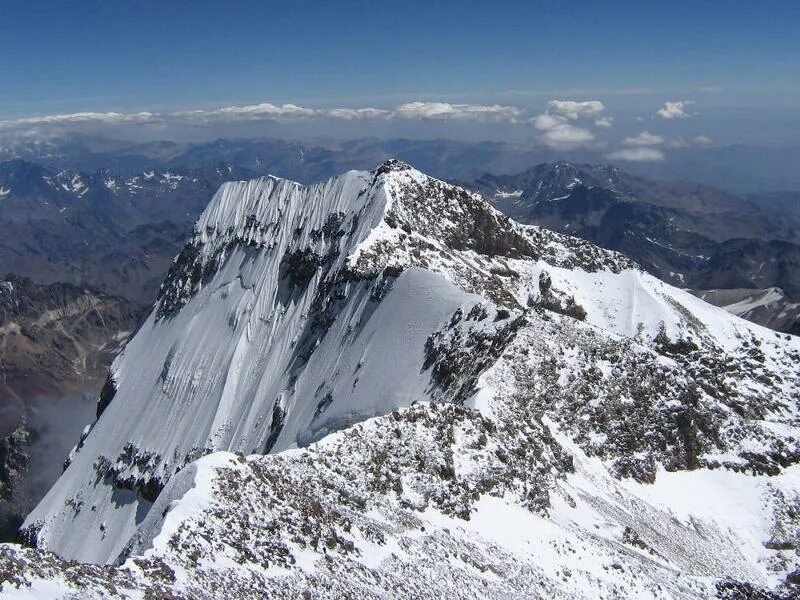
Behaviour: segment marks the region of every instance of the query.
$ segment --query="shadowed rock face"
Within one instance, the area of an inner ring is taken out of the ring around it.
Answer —
[[[26,513],[32,506],[25,506],[26,502],[19,498],[19,487],[29,466],[30,458],[29,452],[31,443],[31,434],[24,421],[20,421],[17,426],[11,433],[0,439],[0,541],[12,541],[16,539],[16,533],[23,520]]]
[[[86,425],[93,420],[96,388],[81,394],[27,398],[13,432],[0,440],[0,541],[14,541],[17,537],[17,530],[27,515],[63,471],[65,461]]]

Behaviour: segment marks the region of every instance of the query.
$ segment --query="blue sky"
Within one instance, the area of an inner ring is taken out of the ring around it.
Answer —
[[[800,97],[800,2],[785,1],[557,2],[460,2],[438,1],[351,2],[57,1],[3,0],[0,13],[0,119],[90,111],[146,111],[160,113],[265,103],[292,104],[313,108],[392,108],[412,101],[514,106],[535,117],[553,99],[600,100],[619,119],[651,116],[667,101],[694,100],[694,119],[704,119],[715,130],[738,122],[757,135],[786,134],[786,123],[796,122]]]

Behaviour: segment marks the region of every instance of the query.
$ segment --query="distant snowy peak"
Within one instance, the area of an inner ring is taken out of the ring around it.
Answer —
[[[511,202],[530,206],[566,199],[577,187],[596,188],[603,188],[615,193],[622,198],[630,197],[630,183],[633,178],[609,164],[593,165],[579,165],[563,161],[538,165],[517,175],[485,175],[470,186],[502,205]]]
[[[83,197],[91,188],[85,177],[80,173],[69,171],[61,171],[53,177],[48,177],[47,180],[51,185],[57,186],[77,198]]]
[[[2,197],[31,196],[39,198],[45,195],[54,187],[60,187],[45,169],[37,165],[20,160],[12,160],[10,161],[0,162],[0,187],[4,192]]]
[[[252,177],[251,172],[223,163],[210,167],[191,169],[174,169],[150,170],[131,176],[120,175],[109,169],[103,169],[90,173],[69,169],[52,172],[38,165],[17,159],[0,163],[0,197],[7,196],[13,193],[20,197],[61,195],[71,201],[78,201],[90,197],[106,197],[123,200],[145,194],[156,195],[179,192],[183,189],[188,193],[197,192],[198,186],[211,181],[215,187],[221,182],[237,177]]]
[[[788,332],[795,335],[800,334],[800,302],[792,302],[781,288],[774,287],[763,289],[740,288],[736,289],[694,290],[694,294],[706,301],[723,308],[729,312],[743,318],[757,322],[774,329]]]

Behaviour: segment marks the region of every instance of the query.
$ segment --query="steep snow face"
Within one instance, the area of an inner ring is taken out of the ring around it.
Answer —
[[[93,562],[114,561],[164,484],[176,472],[201,455],[217,450],[266,453],[306,444],[348,424],[432,397],[431,378],[423,369],[425,341],[459,309],[480,300],[431,272],[413,267],[414,259],[383,248],[395,230],[385,223],[392,214],[413,209],[400,203],[399,188],[429,181],[419,173],[393,164],[382,172],[351,172],[309,189],[289,181],[268,178],[224,185],[198,222],[194,239],[184,248],[167,277],[157,307],[115,363],[99,407],[104,414],[74,452],[68,469],[27,521],[38,529],[39,544],[66,557]],[[457,225],[442,218],[435,233],[454,236]]]
[[[739,320],[643,273],[621,256],[584,242],[510,221],[476,196],[392,161],[371,172],[352,172],[311,188],[274,178],[224,185],[199,221],[194,238],[176,258],[153,313],[117,360],[99,406],[103,414],[76,449],[62,478],[26,522],[22,535],[65,558],[91,562],[127,561],[120,571],[84,570],[81,585],[97,586],[104,576],[130,592],[164,585],[188,596],[211,596],[220,581],[245,595],[265,590],[288,597],[333,585],[344,595],[397,593],[424,566],[427,596],[452,592],[447,581],[497,597],[521,594],[546,580],[542,597],[619,596],[617,564],[629,572],[622,595],[706,597],[715,581],[729,578],[779,586],[795,564],[780,550],[793,539],[792,484],[800,454],[798,415],[800,341]],[[740,486],[766,498],[763,521],[742,526],[732,508],[714,524],[705,505],[695,514],[681,495],[669,495],[660,481],[674,476],[675,485],[707,485],[710,494]],[[66,567],[49,554],[6,550],[13,571],[59,574]],[[497,521],[507,510],[517,516],[530,552]],[[240,462],[226,454],[197,458],[216,450],[274,455]],[[441,560],[467,546],[460,563]],[[545,527],[549,543],[533,535]]]

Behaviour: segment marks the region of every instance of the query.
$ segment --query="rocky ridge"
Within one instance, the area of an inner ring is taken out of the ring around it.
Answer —
[[[469,184],[470,188],[479,191],[499,209],[512,218],[583,238],[601,246],[621,252],[664,281],[680,287],[712,292],[705,297],[709,300],[730,294],[723,290],[750,288],[753,294],[771,287],[781,288],[788,304],[796,303],[800,293],[796,284],[800,225],[795,211],[772,201],[741,197],[718,189],[687,183],[654,182],[630,175],[610,165],[579,165],[561,161],[539,165],[515,175],[486,175]],[[746,319],[790,333],[796,320],[779,302],[756,311],[742,311]]]

